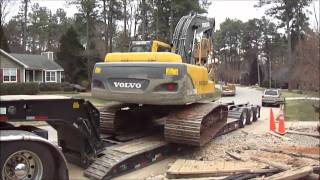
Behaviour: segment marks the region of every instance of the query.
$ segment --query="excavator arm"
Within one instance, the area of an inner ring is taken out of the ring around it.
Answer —
[[[196,64],[196,61],[194,57],[194,52],[195,54],[194,48],[196,41],[196,36],[202,33],[205,33],[207,37],[206,37],[213,45],[213,38],[215,25],[215,21],[214,18],[210,18],[202,16],[195,14],[189,14],[191,15],[184,16],[181,18],[176,27],[173,36],[173,40],[172,45],[177,48],[176,49],[175,53],[179,54],[181,56],[184,63],[192,64]]]

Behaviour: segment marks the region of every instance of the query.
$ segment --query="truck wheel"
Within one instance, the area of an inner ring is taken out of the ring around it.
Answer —
[[[239,124],[240,128],[242,128],[246,125],[247,119],[248,114],[247,109],[243,109],[240,116],[240,120]]]
[[[1,159],[0,160],[0,166],[1,178],[2,180],[13,179],[38,179],[53,180],[55,171],[54,160],[49,149],[48,149],[43,145],[41,143],[28,141],[16,141],[14,142],[1,142],[2,148],[0,148]]]

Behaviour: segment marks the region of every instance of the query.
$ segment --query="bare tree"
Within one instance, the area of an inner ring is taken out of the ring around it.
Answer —
[[[170,38],[172,42],[173,38],[173,22],[174,24],[173,19],[173,12],[174,4],[173,0],[171,0],[170,5]]]
[[[12,0],[0,0],[0,25],[2,26],[5,20],[5,19],[9,12],[8,10],[8,6],[12,3]]]
[[[124,31],[126,37],[127,35],[127,17],[128,19],[127,14],[127,1],[125,0],[123,0],[123,4],[124,14],[123,12],[124,18]]]
[[[22,34],[23,39],[21,40],[23,40],[22,43],[23,51],[26,52],[27,36],[27,24],[28,8],[30,0],[22,0],[23,5],[24,9],[23,11],[24,17],[24,19],[22,24],[23,28],[22,26],[23,31]]]
[[[313,2],[313,10],[315,17],[316,23],[316,27],[317,25],[316,29],[319,34],[320,30],[320,29],[317,15],[315,7],[315,5]]]
[[[102,0],[103,2],[103,11],[104,27],[104,35],[105,49],[105,53],[109,52],[108,51],[108,45],[107,30],[107,5],[106,1],[108,0]]]
[[[147,29],[146,31],[147,25],[147,12],[146,7],[147,9],[146,2],[147,1],[143,0],[141,1],[142,7],[141,11],[142,21],[142,39],[145,40],[147,39],[147,31],[146,33]]]
[[[112,52],[112,41],[113,31],[112,33],[113,29],[112,27],[113,23],[113,0],[110,0],[109,2],[108,17],[108,27],[107,31],[109,44],[108,48],[107,53],[110,52]]]

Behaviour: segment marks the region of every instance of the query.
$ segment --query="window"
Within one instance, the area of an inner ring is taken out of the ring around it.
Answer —
[[[56,82],[56,72],[54,71],[46,71],[46,82]]]
[[[264,94],[267,95],[275,95],[273,96],[278,95],[278,91],[276,90],[266,90]]]
[[[17,82],[17,69],[15,68],[4,68],[3,71],[3,82]]]
[[[163,47],[159,46],[157,52],[171,52],[171,48],[165,47]]]
[[[150,52],[151,51],[150,46],[151,45],[133,45],[135,46],[131,46],[131,48],[130,52]]]

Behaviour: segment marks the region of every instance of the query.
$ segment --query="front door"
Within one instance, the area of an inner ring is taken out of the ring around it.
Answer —
[[[33,71],[31,70],[26,70],[25,72],[26,82],[33,82]]]

